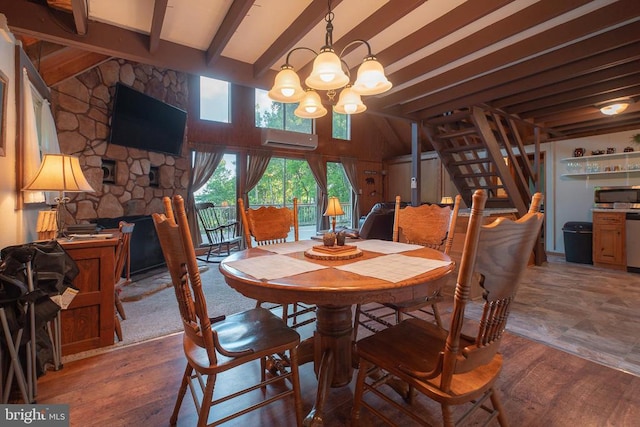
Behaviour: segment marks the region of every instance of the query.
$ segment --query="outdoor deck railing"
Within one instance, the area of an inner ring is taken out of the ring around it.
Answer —
[[[314,225],[316,224],[316,204],[298,204],[298,220],[299,226]],[[217,206],[216,204],[215,208],[219,221],[223,224],[236,221],[236,206]],[[350,227],[351,223],[351,203],[340,203],[345,214],[337,217],[336,216],[337,224],[341,226]],[[261,206],[270,206],[268,205],[250,205],[251,208],[258,208]],[[287,207],[292,208],[292,205],[287,205]]]

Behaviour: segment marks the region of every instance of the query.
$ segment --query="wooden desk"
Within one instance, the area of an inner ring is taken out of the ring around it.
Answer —
[[[350,383],[352,376],[352,304],[374,302],[397,302],[428,296],[441,286],[442,281],[455,267],[446,253],[423,247],[397,253],[406,256],[445,261],[447,265],[394,282],[335,268],[384,256],[384,253],[363,250],[363,257],[337,261],[316,260],[305,257],[304,250],[299,249],[305,242],[292,242],[284,244],[258,247],[235,253],[221,262],[219,268],[229,285],[249,298],[277,303],[303,302],[318,305],[316,331],[312,340],[301,343],[299,353],[300,364],[313,361],[318,379],[318,388],[315,405],[305,420],[305,426],[322,426],[322,411],[329,387],[341,387]],[[284,256],[328,267],[291,276],[272,279],[259,279],[233,266],[232,262],[257,257],[273,257],[272,265],[282,265]],[[402,271],[403,267],[399,263],[386,262],[381,257],[380,264],[388,271]],[[271,252],[275,246],[286,250],[287,245],[298,250],[286,254]],[[408,248],[402,243],[376,241],[381,242],[389,248]],[[362,249],[368,240],[354,243]],[[309,247],[319,244],[310,240]]]
[[[98,239],[70,241],[62,239],[58,241],[61,245],[76,262],[79,269],[79,274],[72,283],[80,291],[67,309],[61,311],[62,335],[62,354],[67,355],[114,344],[114,290],[115,248],[118,241],[117,237],[106,239]]]

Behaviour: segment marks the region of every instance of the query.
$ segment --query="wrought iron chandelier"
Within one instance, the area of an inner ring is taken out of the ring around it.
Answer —
[[[339,56],[334,52],[332,36],[334,15],[331,9],[331,1],[328,0],[328,12],[325,17],[326,25],[325,45],[321,48],[319,53],[308,47],[296,47],[288,52],[285,62],[276,76],[272,89],[268,92],[268,96],[275,101],[285,103],[300,103],[294,112],[297,117],[308,118],[318,118],[327,114],[327,110],[323,105],[317,90],[327,91],[327,95],[332,102],[337,90],[341,89],[338,101],[333,107],[334,111],[343,114],[355,114],[363,112],[367,108],[362,101],[361,96],[381,94],[391,89],[392,83],[386,78],[383,67],[372,53],[370,45],[367,41],[360,39],[353,40],[344,47]],[[291,54],[298,50],[307,50],[313,52],[316,56],[313,62],[312,72],[305,80],[306,90],[301,86],[300,78],[289,62]],[[350,81],[349,69],[342,57],[347,49],[355,44],[364,44],[367,48],[368,52],[358,69],[356,81],[351,86]],[[345,65],[346,73],[342,70]]]

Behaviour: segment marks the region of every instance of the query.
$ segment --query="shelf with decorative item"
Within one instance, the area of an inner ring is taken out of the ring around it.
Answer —
[[[565,173],[560,176],[566,177],[577,177],[591,175],[600,175],[604,176],[613,175],[622,175],[631,173],[635,174],[640,172],[640,151],[625,152],[564,158],[560,161],[565,164]]]

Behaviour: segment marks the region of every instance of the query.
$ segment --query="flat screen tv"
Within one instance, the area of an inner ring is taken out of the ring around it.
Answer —
[[[116,87],[109,142],[114,144],[179,156],[181,152],[187,116],[185,111],[147,95],[121,83],[117,83]]]

